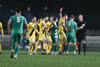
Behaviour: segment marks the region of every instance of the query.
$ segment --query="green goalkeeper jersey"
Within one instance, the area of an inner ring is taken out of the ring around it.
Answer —
[[[26,21],[27,22],[25,17],[21,15],[13,15],[15,16],[11,16],[9,20],[11,21],[11,33],[23,33],[23,25]]]

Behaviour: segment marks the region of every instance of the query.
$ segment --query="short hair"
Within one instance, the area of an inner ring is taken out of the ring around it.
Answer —
[[[53,17],[54,22],[57,18],[58,17]]]
[[[21,11],[21,9],[17,8],[16,7],[15,12],[20,13]]]
[[[85,17],[81,14],[77,15],[80,16]]]
[[[70,15],[70,18],[75,18],[74,15]]]

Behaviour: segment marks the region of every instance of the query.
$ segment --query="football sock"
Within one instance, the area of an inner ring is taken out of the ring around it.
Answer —
[[[46,51],[47,53],[48,51],[48,47],[47,43],[44,44]]]
[[[55,45],[52,45],[52,47],[51,51],[54,52],[54,49]]]
[[[76,52],[76,45],[73,46],[74,52]]]
[[[62,44],[63,44],[60,40],[59,43],[59,50],[63,49],[62,48]]]
[[[54,46],[54,51],[57,52],[58,50],[58,48],[55,44]]]
[[[83,44],[84,54],[86,53],[86,44]]]
[[[48,44],[48,50],[51,51],[52,45],[50,44]]]
[[[29,52],[32,52],[33,48],[33,45],[31,43],[30,46]]]
[[[38,44],[36,44],[34,50],[34,52],[36,52],[38,48]]]
[[[15,51],[15,55],[17,55],[19,51],[20,47],[21,46],[16,46]]]
[[[66,45],[65,48],[66,46],[66,51],[70,51],[69,50],[70,45]]]
[[[76,50],[78,50],[78,45],[79,45],[77,41],[76,43]]]
[[[2,52],[2,45],[0,43],[0,52]]]
[[[79,56],[81,53],[81,44],[79,43],[78,48]]]

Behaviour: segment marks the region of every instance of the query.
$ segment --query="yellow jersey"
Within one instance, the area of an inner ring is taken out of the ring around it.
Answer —
[[[4,28],[3,27],[1,21],[0,24],[0,29]]]
[[[51,22],[49,21],[47,22],[46,23],[46,27],[50,26],[51,24]],[[45,32],[47,32],[51,29],[49,28],[45,30],[47,31]]]
[[[46,26],[45,23],[44,19],[43,21],[42,19],[39,24],[39,32],[40,34],[44,33],[44,26]]]
[[[65,24],[65,20],[62,16],[59,20],[59,25],[63,26],[61,25]]]
[[[3,32],[3,27],[1,21],[0,24],[0,28],[2,37],[4,35]]]
[[[31,42],[35,42],[36,41],[36,37],[35,34],[38,33],[37,26],[36,28],[36,23],[30,22],[28,25],[28,37],[30,41]]]
[[[64,29],[63,28],[63,23],[65,26],[65,20],[62,16],[59,20],[59,24],[58,33],[62,33]]]
[[[38,31],[35,23],[30,22],[28,25],[28,36],[36,37],[35,36],[36,31],[38,34]]]

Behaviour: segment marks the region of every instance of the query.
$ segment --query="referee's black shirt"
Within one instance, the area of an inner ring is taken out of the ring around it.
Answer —
[[[77,24],[78,28],[82,26],[84,26],[84,28],[77,31],[77,36],[86,36],[86,22],[84,21],[79,22],[81,21],[77,21]]]

